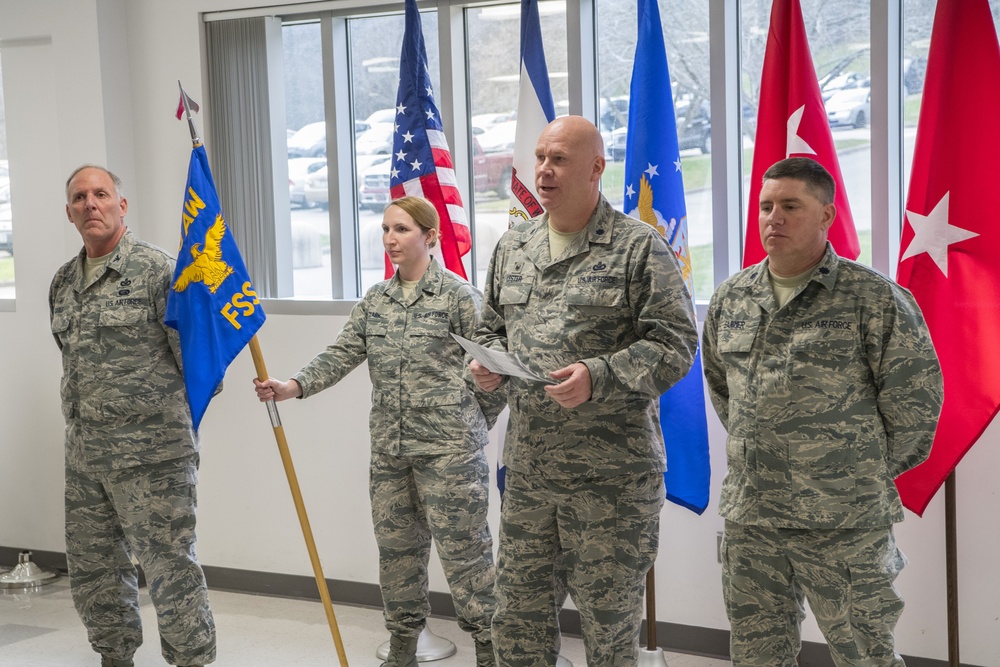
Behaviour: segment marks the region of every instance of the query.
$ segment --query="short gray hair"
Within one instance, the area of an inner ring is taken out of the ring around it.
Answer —
[[[122,180],[115,174],[108,169],[102,166],[88,163],[78,167],[71,173],[66,182],[66,191],[67,201],[69,198],[69,190],[70,184],[75,176],[85,169],[96,169],[102,171],[110,177],[114,184],[116,193],[119,199],[124,198],[124,194]]]

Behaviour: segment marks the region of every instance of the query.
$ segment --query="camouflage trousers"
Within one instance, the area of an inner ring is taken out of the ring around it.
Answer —
[[[905,664],[894,648],[893,630],[904,606],[892,583],[905,564],[905,556],[897,549],[891,527],[863,530],[821,530],[775,529],[726,522],[723,546],[723,591],[731,629],[731,656],[734,666],[795,667],[800,645],[801,620],[805,617],[804,598],[808,601],[838,667],[898,667]]]
[[[459,626],[476,640],[491,641],[490,625],[496,604],[493,590],[495,575],[492,539],[487,521],[489,472],[485,453],[480,450],[432,456],[399,457],[373,452],[370,467],[370,490],[373,524],[379,552],[379,573],[386,629],[395,636],[418,636],[431,609],[428,598],[428,567],[432,537],[452,594]]]
[[[204,575],[195,555],[195,526],[198,455],[175,460],[106,472],[84,473],[66,468],[65,507],[67,558],[73,601],[95,651],[115,659],[129,659],[142,643],[136,570],[130,556],[134,553],[143,569],[156,613],[163,657],[171,665],[202,665],[214,661],[216,653],[215,627],[208,600]]]
[[[543,479],[508,469],[500,525],[500,543],[497,576],[497,609],[492,626],[499,667],[537,667],[557,664],[559,631],[557,609],[560,598],[555,581],[565,571],[566,587],[580,613],[588,666],[593,667],[632,667],[637,664],[645,576],[657,556],[659,536],[659,518],[664,499],[663,475],[659,472],[580,480]]]

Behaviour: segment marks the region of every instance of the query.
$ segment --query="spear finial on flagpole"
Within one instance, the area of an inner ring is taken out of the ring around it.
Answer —
[[[191,135],[192,141],[194,147],[201,145],[201,141],[194,124],[191,109],[192,100],[187,96],[179,80],[178,84],[180,92],[180,105],[177,116],[179,120],[181,116],[181,107],[186,115]],[[197,104],[194,110],[198,110]]]

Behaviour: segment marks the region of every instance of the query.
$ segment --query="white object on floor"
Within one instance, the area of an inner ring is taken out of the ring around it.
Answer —
[[[456,645],[451,641],[435,635],[426,624],[418,638],[416,657],[418,662],[430,662],[450,657],[458,651]],[[376,656],[383,661],[388,657],[390,642],[386,641],[376,649]]]

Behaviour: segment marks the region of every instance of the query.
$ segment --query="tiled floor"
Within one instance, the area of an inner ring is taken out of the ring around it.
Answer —
[[[267,597],[211,591],[210,598],[218,629],[219,651],[215,665],[222,667],[340,666],[322,605],[318,602]],[[64,577],[31,593],[0,592],[0,667],[86,667],[99,665],[99,658],[89,647],[84,630],[73,608],[67,581]],[[335,612],[349,664],[358,667],[378,667],[382,662],[375,657],[376,648],[387,639],[379,610],[341,605],[334,605]],[[434,618],[429,622],[433,632],[454,642],[459,651],[450,658],[423,664],[435,667],[467,667],[474,664],[471,640],[451,620]],[[146,641],[134,658],[137,667],[164,666],[156,636],[154,612],[148,596],[142,595],[142,611]],[[665,654],[669,667],[718,667],[731,664],[726,661],[676,654]],[[563,645],[563,655],[579,667],[585,665],[583,644],[580,639],[566,638]]]

